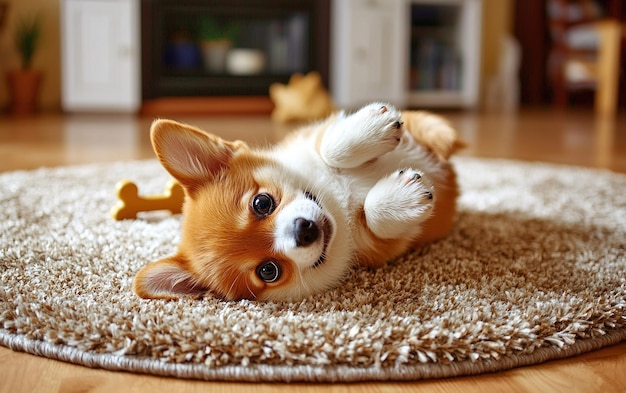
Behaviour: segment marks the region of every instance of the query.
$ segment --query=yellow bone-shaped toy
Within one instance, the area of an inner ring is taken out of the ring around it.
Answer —
[[[183,188],[176,180],[172,179],[166,185],[165,191],[162,195],[144,196],[139,196],[137,185],[129,180],[123,180],[119,182],[116,187],[116,193],[119,199],[117,203],[111,210],[111,215],[115,220],[132,219],[137,218],[137,213],[147,211],[165,210],[169,211],[173,214],[181,213],[185,195]]]

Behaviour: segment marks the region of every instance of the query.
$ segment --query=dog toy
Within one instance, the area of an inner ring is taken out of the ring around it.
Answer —
[[[302,121],[312,121],[321,119],[326,117],[335,111],[334,105],[330,96],[322,84],[321,77],[318,72],[310,72],[306,75],[296,74],[292,75],[287,85],[276,83],[272,84],[269,89],[270,97],[275,106],[271,116],[273,121],[282,123]]]
[[[128,180],[119,181],[116,187],[116,193],[118,198],[118,202],[111,210],[110,214],[115,220],[132,219],[136,218],[139,212],[163,210],[169,211],[173,214],[181,213],[185,195],[183,188],[176,180],[172,179],[166,185],[163,195],[140,196],[138,192],[138,188],[136,184]]]

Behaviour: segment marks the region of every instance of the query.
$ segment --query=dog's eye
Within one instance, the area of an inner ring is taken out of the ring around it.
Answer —
[[[252,207],[256,215],[260,217],[264,217],[272,213],[275,207],[273,198],[269,194],[263,193],[264,194],[259,194],[254,197],[252,201]]]
[[[258,266],[256,270],[256,274],[261,280],[265,282],[270,283],[277,281],[280,277],[281,273],[281,269],[276,262],[269,260],[271,261],[265,261]]]

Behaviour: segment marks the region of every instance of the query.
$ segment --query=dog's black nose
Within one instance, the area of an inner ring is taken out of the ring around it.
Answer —
[[[319,232],[317,225],[312,221],[302,218],[298,218],[294,220],[294,230],[297,247],[306,247],[313,243],[317,239]]]

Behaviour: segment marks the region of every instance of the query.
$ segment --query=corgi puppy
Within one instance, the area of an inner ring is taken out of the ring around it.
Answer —
[[[229,142],[187,125],[168,120],[156,120],[151,126],[151,139],[156,155],[166,170],[183,185],[186,192],[180,245],[176,254],[146,266],[136,274],[133,288],[140,297],[169,299],[207,294],[224,299],[294,300],[338,286],[354,264],[375,268],[415,246],[444,237],[450,230],[453,222],[457,192],[456,177],[448,158],[460,144],[454,129],[440,117],[426,112],[409,111],[401,113],[389,104],[372,103],[351,114],[340,113],[318,123],[307,126],[289,135],[280,143],[270,148],[254,149],[241,141]]]

